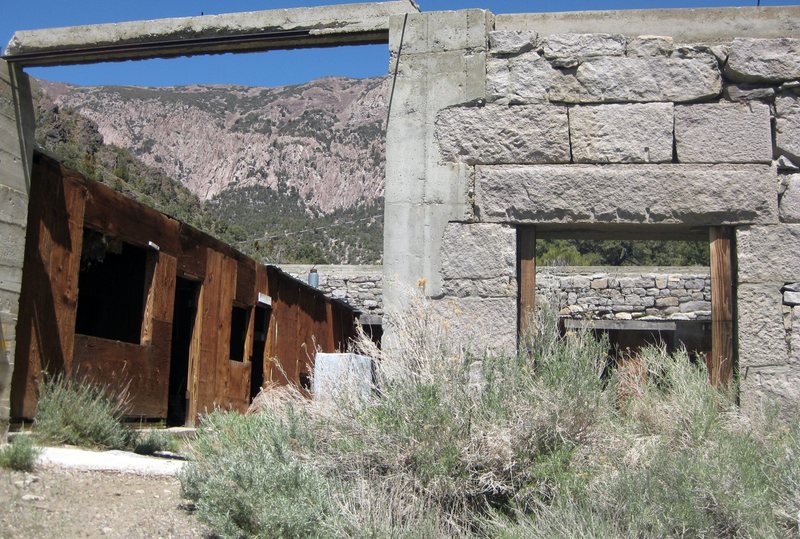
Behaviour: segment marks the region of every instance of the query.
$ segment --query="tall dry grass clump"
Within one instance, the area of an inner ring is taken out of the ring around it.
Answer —
[[[797,532],[797,513],[800,508],[800,446],[797,422],[779,420],[777,416],[745,417],[726,394],[708,386],[705,368],[690,362],[686,354],[669,355],[656,348],[640,353],[634,370],[609,368],[606,343],[581,332],[560,335],[554,309],[542,308],[516,356],[476,355],[466,346],[452,346],[447,323],[430,303],[420,298],[405,316],[392,315],[392,344],[379,351],[366,337],[357,342],[358,351],[376,359],[376,384],[370,398],[348,398],[346,390],[332,402],[309,402],[290,389],[272,390],[261,398],[258,412],[245,416],[217,412],[207,417],[194,448],[195,459],[181,477],[185,494],[197,500],[199,517],[225,536],[298,537],[429,537],[472,536],[531,537],[632,536],[787,536]]]

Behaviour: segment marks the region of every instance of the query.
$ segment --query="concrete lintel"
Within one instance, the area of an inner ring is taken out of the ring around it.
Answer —
[[[368,43],[389,43],[389,16],[418,12],[410,0],[361,3],[200,16],[35,30],[16,31],[6,49],[4,59],[27,66],[57,65],[163,57],[292,48],[319,47]]]
[[[657,9],[532,13],[495,16],[495,29],[499,31],[534,30],[541,36],[564,33],[600,33],[623,34],[628,36],[649,35],[672,36],[676,42],[718,42],[744,36],[754,38],[792,37],[800,35],[800,6],[784,6],[780,7],[748,7],[681,9]]]
[[[641,331],[655,331],[674,332],[677,328],[677,323],[673,320],[590,320],[568,319],[564,318],[563,322],[566,329],[595,330]]]

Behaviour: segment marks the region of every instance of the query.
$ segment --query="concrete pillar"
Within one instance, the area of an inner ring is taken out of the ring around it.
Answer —
[[[485,98],[486,56],[488,33],[493,24],[493,16],[484,10],[464,10],[452,12],[435,12],[395,16],[390,19],[390,74],[393,78],[386,145],[386,176],[384,242],[384,303],[388,311],[401,309],[407,304],[408,290],[422,287],[428,296],[440,295],[442,286],[440,273],[441,261],[440,248],[446,222],[471,220],[470,186],[473,167],[462,164],[442,164],[434,131],[434,122],[437,112],[449,106]]]
[[[13,369],[16,340],[16,330],[22,274],[34,137],[34,116],[29,79],[19,68],[0,60],[0,246],[0,347],[0,442],[5,441],[9,417],[10,386]]]

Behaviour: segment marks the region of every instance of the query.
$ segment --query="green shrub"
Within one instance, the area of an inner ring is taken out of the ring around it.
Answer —
[[[129,446],[133,438],[133,432],[121,420],[127,406],[126,393],[114,394],[106,389],[89,383],[84,380],[75,381],[61,376],[45,376],[41,385],[33,431],[46,442],[79,446],[123,449]]]
[[[214,412],[204,418],[201,434],[193,446],[193,460],[180,474],[183,495],[197,501],[197,515],[224,537],[323,537],[319,526],[333,510],[328,482],[309,462],[313,445],[312,436],[293,414],[284,420],[266,415],[244,416],[234,413]]]
[[[216,413],[207,417],[194,447],[195,460],[181,475],[184,492],[196,500],[200,517],[223,536],[430,537],[466,536],[539,537],[787,536],[796,533],[800,501],[800,427],[797,420],[741,413],[727,393],[709,386],[704,366],[692,363],[686,353],[668,354],[660,348],[646,349],[624,367],[609,369],[606,342],[580,332],[559,335],[555,311],[543,309],[516,357],[472,356],[464,346],[448,346],[447,320],[438,319],[432,307],[421,301],[409,316],[391,316],[393,342],[380,351],[366,339],[359,341],[360,351],[377,359],[378,390],[369,401],[340,397],[333,405],[288,398],[263,399],[258,413],[250,416]]]
[[[161,431],[150,429],[146,433],[136,432],[132,442],[133,451],[138,454],[147,455],[152,455],[157,452],[166,451],[177,452],[177,443],[168,433]]]
[[[11,443],[0,451],[0,467],[20,471],[32,471],[37,459],[41,452],[38,448],[34,446],[32,439],[28,436],[18,436],[13,439]]]

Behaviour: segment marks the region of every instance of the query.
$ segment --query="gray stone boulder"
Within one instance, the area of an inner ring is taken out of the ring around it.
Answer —
[[[530,51],[534,49],[537,43],[537,33],[534,31],[493,31],[489,33],[489,49],[491,54],[496,55],[515,55]]]
[[[479,224],[447,223],[443,237],[441,258],[442,264],[443,291],[446,295],[459,296],[504,297],[515,297],[517,292],[516,279],[516,232],[513,227],[493,224]]]
[[[621,56],[625,54],[626,44],[625,37],[621,35],[603,34],[585,34],[569,33],[565,34],[555,34],[547,36],[543,41],[543,55],[555,67],[575,67],[588,58],[604,56]]]
[[[684,163],[772,163],[772,136],[770,110],[768,105],[760,103],[722,103],[684,105],[675,107],[675,142],[678,161]]]
[[[483,107],[453,107],[442,110],[436,117],[436,133],[443,161],[458,161],[471,164],[546,163],[568,163],[570,159],[569,135],[567,111],[565,107],[553,105],[524,105],[516,106],[488,105]]]
[[[673,38],[668,36],[661,36],[643,35],[632,39],[627,43],[626,54],[630,57],[641,57],[643,58],[661,56],[667,57],[671,55],[674,49],[674,45]]]
[[[800,281],[800,224],[777,224],[766,226],[753,226],[737,228],[736,233],[738,276],[740,283],[778,282],[787,283]]]
[[[800,174],[792,174],[786,178],[787,187],[780,199],[780,221],[787,223],[800,223]]]
[[[570,137],[574,162],[579,163],[652,163],[671,162],[673,150],[673,103],[648,103],[646,104],[621,104],[582,106],[572,107],[569,112]]]
[[[732,80],[747,82],[780,82],[800,79],[800,39],[788,38],[761,39],[739,38],[734,39],[725,68],[726,77]]]
[[[718,97],[722,88],[721,76],[716,60],[710,57],[685,59],[658,57],[649,58],[603,57],[585,61],[577,68],[574,84],[567,80],[561,82],[558,87],[551,88],[549,93],[552,100],[575,103],[647,102],[660,101],[683,102]]]
[[[793,96],[781,96],[776,98],[775,102],[776,118],[775,143],[778,154],[782,154],[792,160],[795,165],[800,165],[800,97],[792,95]]]

